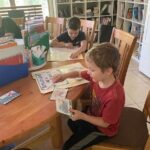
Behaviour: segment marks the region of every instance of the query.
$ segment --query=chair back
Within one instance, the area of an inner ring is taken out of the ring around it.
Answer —
[[[127,71],[130,60],[136,43],[137,39],[136,37],[124,31],[119,29],[113,28],[111,36],[110,43],[116,44],[115,45],[119,50],[121,56],[120,63],[118,70],[116,75],[122,84],[123,86],[124,84],[125,78]]]
[[[56,37],[62,33],[63,33],[66,25],[66,21],[65,18],[53,17],[46,17],[45,24],[46,22],[45,26],[46,24],[46,31],[47,29],[50,33],[50,39],[52,39]]]
[[[95,21],[88,20],[80,19],[81,23],[81,29],[84,33],[85,32],[87,43],[87,50],[91,48],[93,45],[95,35],[95,31],[96,23]]]

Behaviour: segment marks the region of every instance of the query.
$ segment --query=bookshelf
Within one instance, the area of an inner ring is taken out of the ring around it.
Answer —
[[[54,1],[56,8],[56,16],[61,17],[70,18],[68,17],[76,16],[82,19],[95,20],[96,20],[97,24],[97,31],[99,31],[99,25],[102,24],[106,24],[115,26],[116,22],[117,6],[117,0],[54,0]]]
[[[117,18],[116,27],[132,34],[138,37],[138,40],[136,44],[133,56],[134,60],[135,59],[139,62],[141,51],[141,50],[143,39],[144,28],[146,15],[148,3],[148,0],[118,0],[117,14]]]

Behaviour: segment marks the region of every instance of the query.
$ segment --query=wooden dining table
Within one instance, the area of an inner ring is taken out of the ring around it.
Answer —
[[[50,93],[45,94],[41,94],[36,82],[32,77],[30,72],[27,77],[20,79],[0,88],[0,95],[2,95],[6,93],[11,90],[14,90],[22,94],[14,100],[9,103],[5,105],[0,104],[0,147],[1,147],[10,143],[12,143],[17,140],[20,139],[29,134],[33,131],[47,124],[51,127],[53,134],[51,134],[52,143],[54,147],[59,148],[62,144],[63,140],[62,135],[61,124],[60,115],[56,110],[55,101],[53,101],[49,100],[49,97]],[[67,93],[67,98],[71,100],[77,100],[81,95],[86,85],[86,84],[70,88],[68,94]],[[47,64],[41,69],[40,70],[53,68],[77,62],[84,64],[84,60],[76,60],[76,61],[54,62],[47,62]]]

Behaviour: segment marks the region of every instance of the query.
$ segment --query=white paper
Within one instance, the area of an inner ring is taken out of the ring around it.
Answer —
[[[77,58],[73,59],[70,58],[71,54],[76,51],[76,48],[72,49],[64,48],[50,48],[47,55],[47,61],[61,61],[72,60],[83,59],[83,57],[81,53]]]

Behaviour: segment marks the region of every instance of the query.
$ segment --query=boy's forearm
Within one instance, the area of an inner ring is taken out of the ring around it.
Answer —
[[[71,72],[63,74],[63,78],[65,79],[69,78],[73,78],[80,77],[80,72],[76,71],[72,71],[74,72]]]
[[[80,54],[86,51],[87,41],[83,41],[82,40],[81,45],[77,50],[76,52],[79,54]]]
[[[60,42],[55,39],[56,40],[52,40],[51,45],[51,46],[56,47],[65,47],[65,43],[64,42]]]

